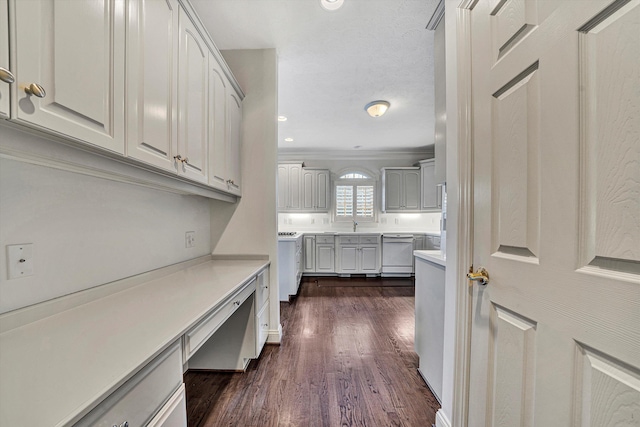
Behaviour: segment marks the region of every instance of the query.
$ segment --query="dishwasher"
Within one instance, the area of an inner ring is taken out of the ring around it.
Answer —
[[[409,234],[383,234],[382,239],[382,276],[410,276],[413,271],[413,235]]]

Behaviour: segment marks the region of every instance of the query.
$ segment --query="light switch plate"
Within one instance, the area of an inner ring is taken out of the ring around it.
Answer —
[[[8,276],[8,280],[30,276],[34,274],[33,244],[20,244],[16,245],[7,245]]]

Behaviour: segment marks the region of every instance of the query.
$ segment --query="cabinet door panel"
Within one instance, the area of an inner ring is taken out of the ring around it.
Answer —
[[[402,207],[402,173],[399,171],[386,171],[385,176],[385,206],[386,210],[399,209]]]
[[[302,168],[297,165],[292,165],[289,169],[289,194],[288,192],[289,200],[289,209],[300,209],[301,203],[300,204],[301,193],[300,189]]]
[[[372,247],[361,247],[361,268],[362,272],[378,272],[379,270],[378,263],[378,246]]]
[[[8,0],[0,0],[0,66],[6,70],[11,71],[9,64],[9,39],[8,16]],[[10,113],[10,84],[0,81],[0,117],[8,118]]]
[[[335,272],[334,267],[334,246],[318,245],[316,248],[316,272],[329,273]]]
[[[15,108],[17,119],[34,125],[120,153],[124,153],[124,67],[125,45],[124,0],[87,0],[79,2],[74,1],[53,0],[49,1],[15,1],[16,71],[15,98],[17,102]],[[40,84],[47,94],[42,98],[27,94],[24,89],[32,84]]]
[[[329,211],[330,193],[330,176],[328,171],[317,171],[317,182],[315,188],[316,192],[315,196],[316,202],[316,209],[320,211]]]
[[[357,247],[353,246],[349,247],[340,247],[340,273],[355,273],[358,271],[357,260],[357,256],[359,252]]]
[[[177,171],[174,158],[177,148],[177,98],[178,32],[178,7],[177,0],[154,1],[129,0],[129,28],[127,62],[128,129],[127,152],[129,156],[168,170]]]
[[[207,182],[207,118],[208,68],[208,49],[195,27],[184,11],[180,8],[180,48],[179,109],[179,128],[178,153],[182,159],[188,159],[180,163],[179,172],[189,178],[201,182]]]
[[[209,130],[209,143],[210,157],[209,184],[221,190],[228,190],[227,179],[227,131],[226,126],[227,118],[226,111],[227,89],[227,81],[217,61],[213,55],[209,52]]]
[[[317,179],[314,171],[303,171],[302,176],[302,210],[312,210],[316,207],[315,196],[315,184]]]
[[[289,200],[288,196],[289,192],[289,167],[286,165],[278,165],[278,169],[277,196],[277,207],[278,211],[281,211],[287,209]]]
[[[229,184],[229,191],[235,194],[241,195],[241,135],[242,113],[242,106],[238,97],[233,92],[228,98],[227,108],[228,120],[228,175],[231,182]]]
[[[314,236],[305,236],[303,245],[304,259],[303,272],[315,272],[315,246],[316,244]]]
[[[437,209],[437,189],[435,179],[435,163],[430,164],[426,164],[422,166],[421,174],[422,184],[422,202],[421,209]]]
[[[414,171],[404,171],[403,175],[404,185],[404,208],[408,210],[416,210],[420,209],[420,170]]]

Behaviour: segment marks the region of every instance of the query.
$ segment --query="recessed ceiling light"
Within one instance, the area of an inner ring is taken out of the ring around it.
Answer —
[[[390,102],[382,100],[377,100],[379,101],[375,101],[368,103],[365,107],[365,111],[372,117],[379,117],[383,115],[387,110],[390,106]]]
[[[320,0],[320,3],[322,7],[326,10],[330,11],[334,11],[343,6],[344,0]]]
[[[279,116],[278,115],[277,120],[281,122],[287,121],[287,117],[285,116]]]
[[[285,138],[284,141],[287,142],[293,142],[293,138]]]
[[[356,149],[359,149],[363,146],[359,145],[357,145],[352,148]]]

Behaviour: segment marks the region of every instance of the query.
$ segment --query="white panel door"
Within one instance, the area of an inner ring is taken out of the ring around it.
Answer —
[[[241,195],[241,137],[242,115],[242,104],[235,92],[228,95],[227,101],[228,139],[228,161],[229,191],[234,194]]]
[[[421,175],[419,170],[407,170],[403,172],[403,184],[404,190],[403,199],[403,207],[407,210],[420,210],[420,189]]]
[[[179,92],[178,153],[179,158],[178,167],[179,173],[195,181],[208,182],[207,166],[208,158],[208,140],[207,136],[208,124],[208,59],[209,51],[198,31],[184,10],[180,7],[179,25],[180,29],[179,76]]]
[[[221,190],[228,191],[227,158],[227,147],[228,143],[226,121],[227,123],[226,106],[228,82],[223,73],[221,68],[214,55],[210,51],[209,56],[209,100],[208,128],[209,148],[209,184],[212,186]]]
[[[303,170],[302,175],[302,210],[314,210],[316,203],[315,184],[317,179],[316,172],[312,170]]]
[[[334,246],[324,245],[316,245],[316,272],[321,273],[335,273],[334,265],[335,261],[334,252]]]
[[[123,0],[51,0],[47,1],[17,1],[12,3],[15,7],[15,28],[11,31],[15,38],[15,53],[14,116],[17,120],[120,153],[124,153],[125,8]]]
[[[15,78],[9,65],[9,37],[8,14],[8,0],[0,0],[0,118],[8,118],[10,114],[10,84]]]
[[[327,169],[327,171],[316,171],[315,199],[316,207],[315,205],[316,210],[323,211],[328,211],[330,203],[330,173]]]
[[[380,269],[378,260],[379,258],[379,246],[364,246],[359,249],[360,253],[360,268],[361,272],[366,273],[378,273]]]
[[[358,262],[359,248],[356,246],[339,246],[340,273],[358,273]]]
[[[640,418],[640,139],[640,1],[583,0],[579,1],[494,0],[477,2],[471,11],[474,169],[474,268],[485,266],[491,279],[487,286],[473,283],[469,426],[584,426],[599,427],[638,425]]]
[[[402,194],[403,182],[402,171],[398,170],[387,170],[385,173],[384,193],[385,197],[385,201],[384,206],[385,210],[399,210],[402,206]]]
[[[128,6],[127,71],[127,116],[128,122],[127,155],[158,167],[177,172],[177,164],[173,157],[177,154],[177,92],[178,70],[178,0],[161,0],[157,1],[129,0]]]

